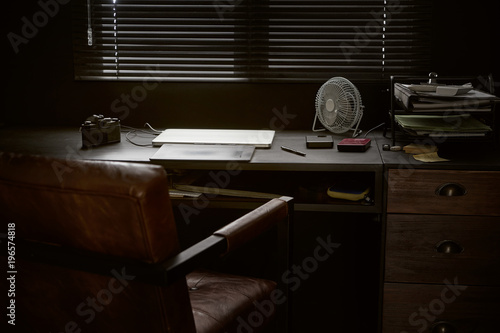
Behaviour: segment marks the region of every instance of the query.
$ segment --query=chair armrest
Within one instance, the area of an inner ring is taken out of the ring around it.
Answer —
[[[270,229],[272,226],[284,221],[288,223],[288,218],[292,210],[291,206],[293,198],[285,196],[273,199],[265,203],[241,217],[218,230],[208,237],[160,264],[165,273],[165,282],[184,276],[211,260],[226,254]],[[290,235],[284,235],[286,239]]]
[[[227,242],[227,246],[226,253],[230,252],[235,249],[243,245],[254,238],[270,229],[274,225],[286,218],[289,214],[288,203],[293,199],[289,197],[281,197],[269,201],[213,233],[215,235],[224,237]]]
[[[158,271],[161,275],[163,283],[169,284],[193,271],[214,258],[217,258],[226,251],[227,245],[225,237],[212,235],[184,250],[178,254],[156,265]]]

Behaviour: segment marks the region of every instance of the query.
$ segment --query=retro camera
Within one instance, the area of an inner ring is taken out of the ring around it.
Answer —
[[[106,118],[102,115],[93,115],[86,120],[81,126],[82,140],[82,144],[83,148],[88,148],[121,141],[120,119],[116,118]]]

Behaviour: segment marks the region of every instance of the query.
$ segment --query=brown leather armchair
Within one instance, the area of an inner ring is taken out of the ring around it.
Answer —
[[[273,199],[216,232],[188,249],[181,251],[169,196],[166,172],[161,166],[114,162],[54,159],[47,157],[0,153],[0,220],[2,224],[2,244],[10,241],[15,251],[10,259],[12,266],[7,268],[15,279],[14,311],[8,309],[7,321],[13,319],[19,332],[256,332],[265,328],[286,296],[286,291],[279,288],[275,282],[259,278],[218,273],[196,269],[203,261],[222,256],[279,223],[286,234],[291,204],[289,197]],[[3,292],[14,285],[3,279]]]

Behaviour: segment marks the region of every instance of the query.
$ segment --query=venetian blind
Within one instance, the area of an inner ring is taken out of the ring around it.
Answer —
[[[75,2],[74,29],[75,78],[83,80],[141,80],[151,76],[168,81],[318,82],[334,76],[342,76],[354,80],[380,80],[395,74],[421,75],[429,72],[430,46],[431,4],[429,0],[348,0],[176,0],[79,0]]]

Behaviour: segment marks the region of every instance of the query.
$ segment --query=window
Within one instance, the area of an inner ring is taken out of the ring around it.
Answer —
[[[381,80],[395,74],[421,75],[429,72],[430,46],[431,4],[430,0],[231,0],[79,0],[75,5],[74,45],[75,55],[75,78],[83,80],[141,80],[151,75],[166,81],[279,82],[319,82],[334,76],[344,76],[350,79],[366,81]]]

